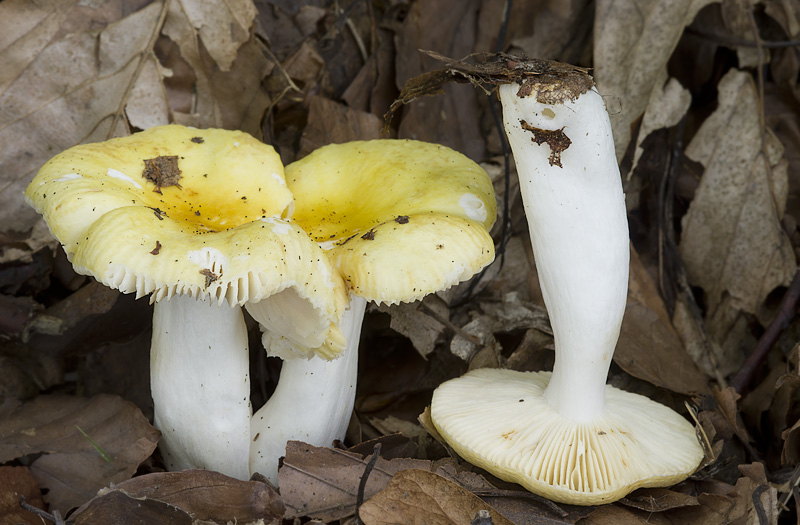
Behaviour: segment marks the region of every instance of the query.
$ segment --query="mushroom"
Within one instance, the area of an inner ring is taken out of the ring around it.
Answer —
[[[284,356],[284,369],[302,369],[320,379],[320,384],[307,392],[281,392],[274,395],[313,397],[319,402],[312,410],[302,412],[265,407],[255,413],[251,430],[254,440],[251,450],[251,471],[263,474],[274,481],[277,477],[277,458],[283,455],[287,439],[301,439],[305,442],[330,444],[332,438],[343,438],[354,402],[360,328],[367,301],[394,304],[419,300],[431,293],[448,288],[471,277],[494,259],[493,241],[488,232],[496,219],[496,204],[492,184],[485,171],[465,156],[443,146],[410,140],[372,140],[327,145],[285,168],[287,184],[296,199],[292,219],[325,248],[332,263],[340,270],[351,292],[351,300],[341,326],[348,342],[343,358],[324,365],[316,356],[304,362]],[[299,435],[289,435],[284,424],[276,425],[276,421],[290,421],[298,418],[307,421]],[[263,346],[284,352],[288,348],[266,332]],[[284,384],[282,371],[278,389]],[[316,389],[324,390],[324,395],[316,395]],[[324,425],[314,425],[315,421],[325,421]],[[303,349],[291,349],[296,355]],[[275,407],[289,406],[279,402]]]
[[[629,240],[624,196],[607,112],[590,76],[581,70],[560,67],[562,73],[526,75],[523,63],[519,63],[515,82],[499,86],[506,133],[514,155],[541,287],[554,334],[556,355],[552,373],[480,369],[441,384],[432,396],[431,415],[436,429],[459,456],[503,479],[521,484],[529,490],[559,502],[588,505],[611,502],[640,487],[668,486],[684,479],[696,469],[704,454],[691,424],[676,412],[641,395],[625,392],[605,384],[626,304],[629,260]]]
[[[251,418],[248,343],[241,305],[246,304],[263,312],[260,322],[274,334],[330,360],[343,351],[345,339],[337,326],[348,299],[343,281],[323,251],[300,227],[285,218],[294,200],[285,183],[282,164],[274,150],[245,133],[213,129],[201,130],[172,125],[153,128],[127,137],[73,147],[46,162],[29,186],[24,197],[43,216],[77,271],[138,298],[149,294],[154,306],[151,354],[151,386],[155,409],[155,425],[162,431],[161,448],[168,469],[208,468],[242,479],[249,479],[250,422]]]

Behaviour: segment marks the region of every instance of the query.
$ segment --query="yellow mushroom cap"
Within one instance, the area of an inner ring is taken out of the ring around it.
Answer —
[[[411,140],[373,140],[329,145],[286,167],[286,181],[296,200],[292,217],[317,241],[329,248],[329,255],[340,269],[355,293],[369,300],[391,304],[417,300],[432,292],[445,289],[473,275],[494,259],[493,241],[488,233],[496,218],[496,204],[491,180],[483,169],[465,156],[444,146]]]
[[[551,377],[551,372],[524,372],[496,369],[478,369],[440,385],[434,393],[430,413],[435,426],[451,447],[463,458],[502,479],[520,484],[530,491],[558,502],[581,505],[594,505],[616,501],[637,488],[670,486],[694,473],[704,454],[691,424],[672,410],[643,396],[619,390],[609,385],[605,387],[606,404],[602,415],[590,421],[571,420],[558,414],[545,400],[543,393]]]
[[[345,345],[337,324],[348,301],[344,282],[317,244],[298,226],[282,218],[293,201],[285,182],[282,164],[274,149],[241,132],[213,129],[202,130],[169,124],[103,143],[80,145],[59,154],[43,166],[26,191],[26,200],[42,214],[79,272],[93,276],[110,287],[159,301],[177,294],[210,297],[235,305],[260,304],[265,312],[281,312],[281,324],[273,313],[271,328],[326,357],[334,357]]]

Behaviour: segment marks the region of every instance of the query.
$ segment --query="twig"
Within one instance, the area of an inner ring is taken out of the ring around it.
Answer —
[[[786,328],[794,317],[800,295],[800,270],[798,270],[783,298],[777,313],[767,329],[759,339],[754,349],[731,382],[732,386],[740,393],[749,385],[758,369],[770,351],[781,334]]]
[[[19,504],[22,509],[52,522],[56,525],[66,525],[58,510],[54,510],[52,514],[45,511],[26,502],[24,496],[20,496]]]
[[[366,465],[363,473],[361,477],[358,489],[356,502],[355,523],[357,525],[362,525],[359,514],[359,510],[364,501],[364,498],[366,486],[369,476],[374,467],[377,462],[381,448],[381,443],[376,443],[373,452],[373,456]]]

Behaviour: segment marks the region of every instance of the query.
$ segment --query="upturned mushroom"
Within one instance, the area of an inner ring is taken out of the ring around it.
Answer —
[[[288,389],[275,395],[296,397],[309,395],[317,401],[315,408],[301,413],[288,409],[286,402],[266,406],[254,414],[251,434],[255,436],[251,453],[251,470],[277,480],[277,459],[284,454],[285,444],[289,438],[327,445],[335,438],[343,438],[354,402],[360,327],[367,301],[390,304],[414,301],[470,278],[494,259],[494,244],[488,232],[496,218],[496,204],[491,180],[483,169],[465,156],[446,147],[412,140],[373,140],[327,145],[285,168],[287,184],[295,198],[293,219],[316,241],[326,248],[329,258],[342,274],[352,295],[342,326],[348,343],[343,357],[331,363],[324,363],[315,356],[308,361],[285,358],[283,367],[303,370],[321,381],[306,393]],[[272,334],[265,333],[264,347],[302,353],[302,349],[276,341]],[[299,435],[290,436],[281,422],[299,419],[307,422]],[[317,389],[324,390],[323,395],[316,395]],[[284,384],[282,373],[278,389]]]
[[[559,502],[586,505],[611,502],[640,487],[668,486],[684,479],[696,469],[704,455],[691,424],[676,412],[641,395],[625,392],[605,384],[626,304],[629,260],[629,243],[625,204],[607,112],[590,76],[581,70],[559,67],[557,72],[529,74],[521,61],[513,73],[517,81],[498,86],[506,133],[514,155],[542,292],[554,333],[556,357],[552,373],[480,369],[442,384],[434,393],[431,409],[434,426],[460,456],[503,479],[518,483],[533,492]]]
[[[26,191],[26,200],[41,214],[78,272],[92,276],[109,287],[141,297],[149,294],[155,304],[151,353],[151,378],[156,424],[163,434],[160,445],[168,469],[208,468],[242,479],[249,478],[250,423],[251,419],[248,341],[240,305],[247,304],[261,313],[259,321],[271,333],[328,359],[339,355],[346,344],[338,325],[347,300],[344,282],[323,251],[300,227],[285,218],[294,200],[285,183],[282,164],[274,150],[244,133],[213,129],[201,130],[171,125],[100,143],[76,146],[54,157],[42,167]],[[281,380],[305,379],[287,373]],[[295,404],[292,408],[300,413],[305,407]]]

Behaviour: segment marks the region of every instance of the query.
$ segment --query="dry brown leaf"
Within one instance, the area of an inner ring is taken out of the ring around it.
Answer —
[[[743,424],[736,404],[741,397],[732,386],[721,390],[716,386],[713,390],[714,397],[717,402],[719,411],[724,417],[731,430],[745,443],[751,442],[751,440],[746,428]]]
[[[162,32],[179,46],[181,55],[193,70],[195,78],[192,113],[175,113],[175,122],[200,127],[215,127],[241,129],[259,137],[261,131],[252,123],[261,119],[260,111],[269,104],[265,92],[260,87],[260,82],[272,68],[271,63],[263,57],[250,33],[256,10],[251,0],[213,1],[190,0],[182,2],[171,2]],[[253,107],[265,102],[256,112]]]
[[[20,508],[20,499],[24,497],[25,502],[44,511],[46,507],[38,485],[27,467],[0,466],[0,523],[4,524],[25,525],[40,525],[43,521],[34,514]]]
[[[396,474],[385,489],[368,500],[359,508],[359,515],[366,525],[388,525],[398,523],[424,523],[434,525],[459,525],[470,523],[481,510],[488,510],[493,525],[512,525],[511,522],[476,496],[455,483],[441,476],[424,470],[408,469]]]
[[[648,512],[662,512],[673,509],[690,506],[697,506],[699,503],[696,497],[664,488],[646,488],[637,490],[618,501],[620,504]]]
[[[101,395],[88,399],[64,396],[41,396],[25,404],[10,400],[0,405],[0,463],[24,456],[42,453],[29,467],[39,486],[49,489],[46,499],[51,508],[64,512],[89,500],[100,488],[129,479],[142,461],[151,455],[155,448],[159,432],[150,425],[136,406],[116,396]]]
[[[367,140],[381,138],[382,119],[373,114],[353,109],[320,96],[313,96],[310,102],[308,122],[301,138],[298,158],[301,158],[319,147],[333,143],[341,143],[358,140]]]
[[[658,97],[653,95],[654,87],[662,88],[667,79],[666,65],[686,26],[690,24],[699,10],[718,0],[648,0],[636,2],[617,2],[613,0],[600,0],[595,9],[594,74],[599,92],[606,97],[610,107],[610,116],[618,160],[622,158],[631,139],[631,126],[647,110],[650,103],[660,104]]]
[[[698,369],[683,347],[680,339],[672,326],[663,301],[653,280],[647,272],[635,251],[631,248],[631,259],[628,301],[617,346],[613,359],[627,373],[661,387],[683,394],[702,393],[708,392],[707,378]]]
[[[38,215],[20,199],[23,191],[38,168],[51,156],[78,143],[96,141],[127,134],[124,121],[113,117],[120,111],[125,93],[133,81],[140,61],[157,27],[161,6],[157,2],[105,27],[63,33],[60,25],[72,15],[67,4],[40,18],[33,41],[24,40],[31,48],[21,48],[15,44],[0,50],[0,65],[22,60],[24,67],[0,68],[0,105],[3,109],[0,113],[0,223],[3,231],[27,232],[38,221]],[[5,28],[16,23],[16,13],[24,2],[4,2],[0,8],[0,34],[6,34]]]
[[[704,122],[687,149],[686,155],[704,165],[705,169],[694,199],[682,220],[683,232],[679,249],[691,283],[705,290],[710,332],[727,336],[738,319],[738,311],[756,313],[767,295],[777,286],[788,285],[795,272],[795,257],[790,243],[780,224],[785,209],[787,186],[786,162],[782,159],[783,147],[769,131],[763,138],[769,158],[764,159],[755,84],[748,73],[732,70],[720,80],[717,110]]]
[[[675,126],[686,113],[691,103],[691,94],[674,78],[662,78],[655,82],[636,138],[636,147],[631,167],[628,173],[628,179],[636,168],[641,156],[644,151],[643,146],[644,140],[654,131]],[[666,77],[666,69],[663,76]]]
[[[792,427],[785,430],[781,435],[784,442],[781,453],[781,463],[784,465],[797,465],[800,461],[800,418]]]
[[[421,0],[413,3],[397,36],[396,67],[397,87],[401,87],[409,78],[442,67],[439,63],[419,52],[420,49],[431,50],[456,58],[463,57],[475,51],[473,47],[479,0],[463,0],[456,9],[452,3],[435,0]],[[422,140],[445,145],[458,151],[477,161],[484,158],[485,142],[481,134],[476,102],[478,94],[474,87],[450,85],[443,96],[421,98],[406,107],[398,132],[398,137]]]
[[[569,63],[580,63],[586,41],[591,39],[591,22],[586,15],[586,9],[590,9],[588,0],[551,0],[537,4],[521,2],[513,4],[509,22],[510,32],[524,35],[513,40],[510,44],[524,50],[527,56],[553,59]],[[496,37],[499,21],[493,21],[494,24],[487,29]],[[475,46],[479,49],[493,49],[495,46]],[[503,4],[490,2],[494,7],[502,9]],[[515,25],[520,27],[515,31]]]
[[[70,516],[70,523],[77,525],[93,525],[97,524],[114,525],[123,525],[132,523],[170,525],[191,525],[197,522],[189,514],[182,510],[161,501],[144,498],[136,498],[119,491],[111,491],[110,493],[92,500],[89,505],[83,507]]]
[[[108,501],[127,503],[126,499],[120,499],[119,493],[138,502],[155,501],[169,506],[153,509],[161,512],[167,510],[172,514],[183,512],[194,520],[201,520],[219,523],[248,523],[261,519],[270,521],[283,518],[285,508],[278,493],[266,483],[259,481],[241,481],[216,472],[204,470],[186,470],[179,472],[166,472],[143,475],[115,485],[111,488],[101,490],[98,496],[78,509],[73,516],[80,521],[85,516],[96,516],[100,509],[107,509],[116,517],[132,521],[127,513],[130,509],[122,508],[115,510]],[[101,519],[93,523],[111,523]],[[151,521],[148,523],[161,523],[161,521]]]
[[[182,0],[174,3],[176,7],[171,7],[170,16],[178,16],[178,11],[190,25],[200,38],[204,47],[222,71],[228,71],[236,58],[239,47],[250,38],[250,29],[257,12],[252,0]]]
[[[427,356],[434,350],[437,340],[446,330],[446,326],[437,320],[428,310],[439,316],[443,320],[449,320],[449,309],[443,300],[435,295],[428,295],[422,301],[426,308],[421,307],[419,302],[407,303],[402,303],[393,306],[377,305],[378,310],[389,313],[391,317],[391,328],[410,339],[415,349],[423,356]]]
[[[143,129],[160,125],[170,124],[170,110],[166,90],[162,81],[162,73],[155,57],[151,55],[145,61],[140,75],[136,78],[125,108],[126,115],[131,126],[136,128]]]
[[[300,442],[290,441],[287,445],[286,456],[278,475],[282,498],[287,508],[286,518],[307,516],[327,522],[353,515],[355,511],[356,498],[360,481],[370,457],[364,459],[359,455],[336,449],[316,447]],[[366,483],[365,498],[370,497],[384,488],[396,472],[410,468],[432,468],[429,461],[410,459],[398,459],[387,461],[379,457]]]

